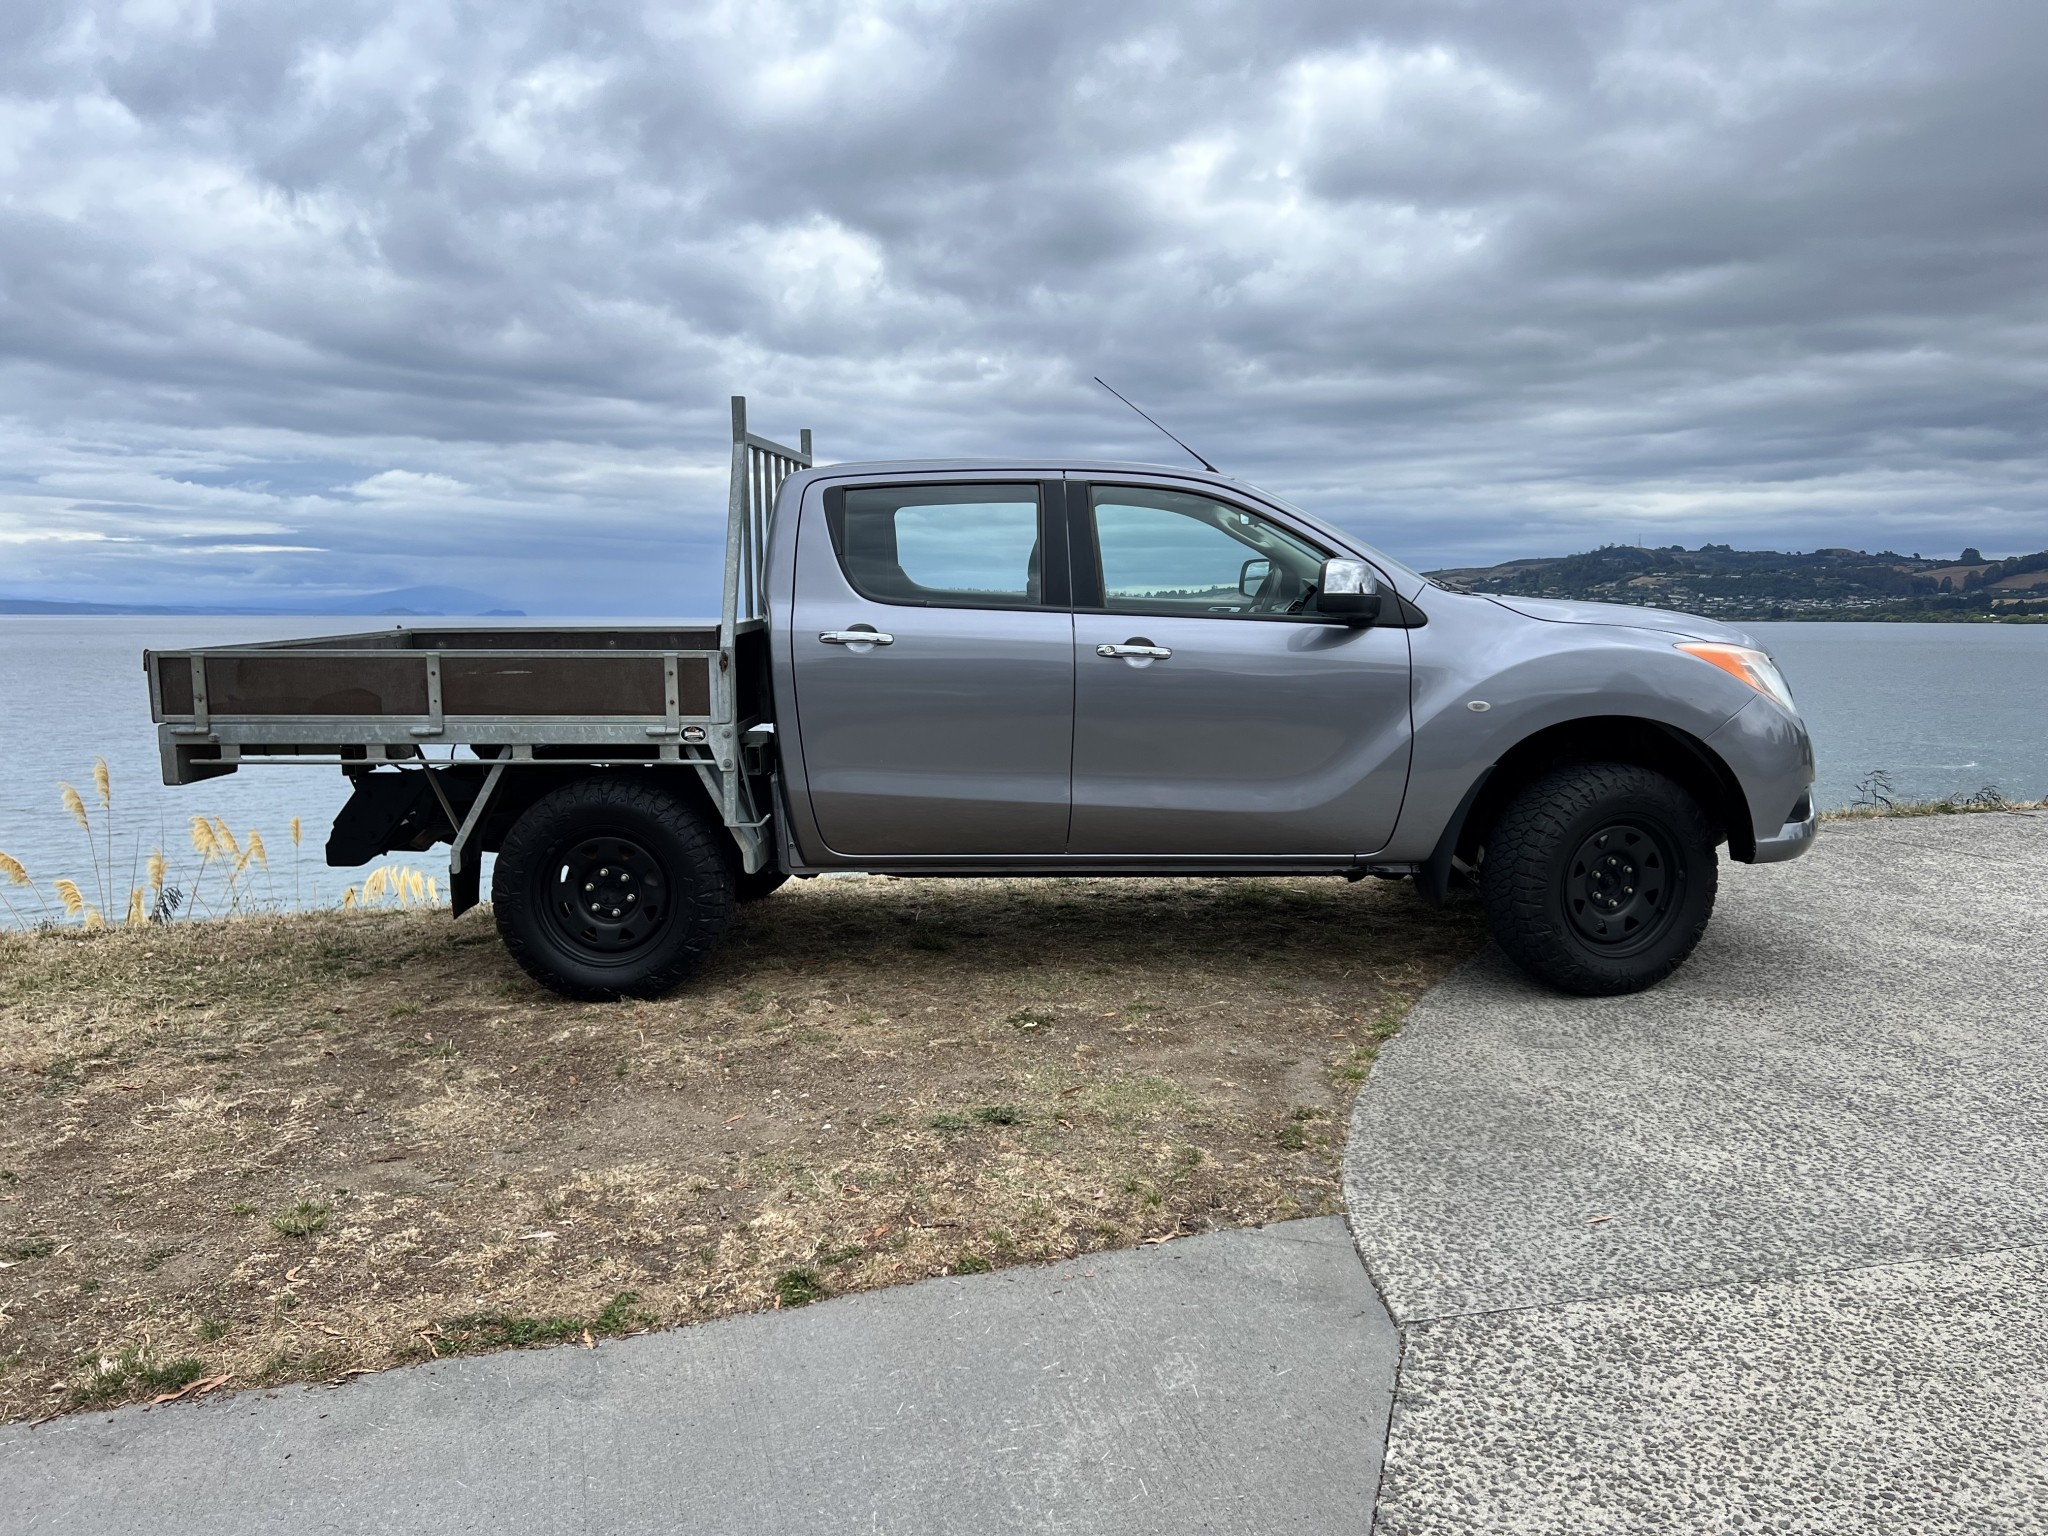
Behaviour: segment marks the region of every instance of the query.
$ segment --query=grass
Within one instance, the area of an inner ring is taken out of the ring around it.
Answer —
[[[1988,784],[1968,793],[1958,792],[1936,799],[1912,799],[1897,793],[1886,770],[1875,770],[1858,783],[1856,799],[1847,806],[1823,812],[1822,820],[1850,820],[1923,817],[2004,812],[2036,812],[2048,810],[2048,800],[2014,801],[1996,785]]]
[[[327,1205],[302,1200],[288,1211],[274,1218],[271,1224],[274,1230],[288,1239],[306,1239],[325,1228],[330,1209]]]
[[[620,1292],[589,1318],[570,1316],[543,1317],[515,1316],[497,1312],[479,1312],[443,1319],[420,1336],[432,1355],[468,1354],[494,1350],[618,1336],[656,1321],[653,1315],[637,1310],[638,1293]]]
[[[151,1357],[145,1345],[131,1345],[113,1356],[98,1358],[86,1364],[84,1377],[69,1389],[66,1406],[76,1409],[103,1407],[178,1391],[205,1376],[205,1366],[195,1358],[178,1358],[160,1362]]]
[[[0,1170],[0,1254],[0,1306],[13,1367],[0,1377],[0,1421],[139,1400],[225,1374],[231,1390],[500,1348],[596,1340],[952,1273],[1058,1259],[1169,1236],[1340,1210],[1337,1145],[1356,1083],[1413,998],[1481,942],[1475,912],[1428,910],[1404,887],[1330,880],[919,882],[855,879],[797,883],[744,913],[703,976],[661,1002],[565,1003],[526,981],[496,944],[486,911],[459,920],[418,908],[0,934]],[[953,946],[941,955],[913,941],[937,933]]]
[[[824,1298],[827,1292],[823,1282],[814,1270],[807,1268],[793,1268],[782,1272],[776,1276],[774,1287],[776,1305],[780,1307],[799,1307]]]
[[[2048,800],[2018,801],[1984,797],[1981,792],[1933,800],[1896,799],[1882,805],[1856,804],[1823,812],[1821,820],[1856,820],[1929,817],[1974,814],[2048,811]]]

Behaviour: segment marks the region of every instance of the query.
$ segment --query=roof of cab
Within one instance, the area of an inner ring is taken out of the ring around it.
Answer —
[[[1125,461],[1026,458],[1019,456],[975,458],[837,462],[818,464],[803,473],[822,478],[860,477],[874,474],[937,473],[1030,473],[1036,475],[1075,473],[1141,473],[1150,476],[1167,476],[1251,489],[1247,482],[1196,467]]]

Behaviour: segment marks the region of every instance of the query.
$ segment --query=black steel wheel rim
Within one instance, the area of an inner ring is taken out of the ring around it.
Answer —
[[[1620,958],[1655,943],[1669,926],[1678,907],[1683,877],[1672,838],[1662,829],[1648,822],[1617,820],[1605,824],[1582,841],[1566,868],[1563,895],[1566,913],[1579,940],[1603,954]]]
[[[674,920],[673,883],[665,866],[644,843],[621,833],[585,834],[563,844],[542,868],[547,888],[539,905],[551,934],[560,944],[587,962],[602,964],[627,962],[659,940]]]

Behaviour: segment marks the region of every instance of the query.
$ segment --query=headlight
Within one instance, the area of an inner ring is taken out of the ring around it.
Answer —
[[[1719,668],[1772,699],[1790,712],[1797,713],[1789,688],[1771,657],[1763,650],[1724,644],[1689,642],[1677,644],[1676,648]]]

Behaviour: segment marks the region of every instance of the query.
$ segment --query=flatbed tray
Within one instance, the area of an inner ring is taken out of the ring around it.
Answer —
[[[643,627],[415,628],[145,653],[153,717],[160,727],[167,780],[180,783],[226,771],[245,756],[364,755],[355,749],[374,744],[462,743],[582,745],[676,743],[688,727],[730,722],[730,661],[722,656],[717,623]]]

